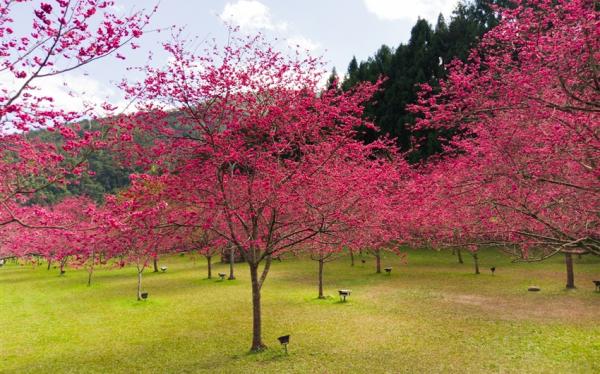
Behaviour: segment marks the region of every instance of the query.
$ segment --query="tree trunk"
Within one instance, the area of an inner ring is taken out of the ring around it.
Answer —
[[[375,252],[376,262],[376,273],[381,273],[381,257],[380,252],[379,250]]]
[[[157,272],[159,271],[158,266],[157,260],[158,261],[156,257],[154,257],[153,260],[153,270],[154,268],[153,272]]]
[[[319,261],[319,270],[318,274],[319,280],[318,278],[319,285],[318,283],[319,289],[319,293],[318,297],[319,299],[323,299],[325,298],[323,294],[323,272],[324,262],[323,258],[319,258],[318,263]]]
[[[47,270],[50,270],[52,262],[51,258],[49,258],[48,261]]]
[[[460,248],[457,248],[456,252],[458,259],[458,263],[462,264],[464,263],[461,252]]]
[[[91,286],[93,270],[94,270],[94,255],[92,251],[92,260],[90,265],[88,269],[88,279],[87,286],[89,287]]]
[[[208,255],[206,257],[207,261],[208,279],[212,279],[212,266],[211,262],[212,256]]]
[[[252,289],[252,296],[253,318],[253,335],[252,342],[251,351],[255,352],[263,350],[266,346],[262,343],[261,322],[261,294],[260,283],[258,275],[258,264],[249,264],[250,266]]]
[[[567,281],[566,288],[569,289],[573,289],[577,287],[575,287],[574,278],[573,263],[572,254],[570,253],[565,253],[565,260],[567,275]]]
[[[478,254],[477,253],[473,253],[472,255],[473,257],[475,270],[475,274],[480,274],[478,258]]]
[[[142,271],[138,270],[138,274],[137,289],[137,300],[140,301],[142,300],[141,294],[142,292]]]
[[[66,264],[67,258],[66,256],[65,258],[61,259],[60,264],[60,274],[61,276],[64,275],[65,271],[64,268]]]
[[[351,266],[354,266],[355,264],[354,252],[351,248],[349,251],[350,252]]]
[[[235,253],[235,248],[232,246],[230,249],[230,270],[228,280],[235,280],[234,271]]]
[[[96,251],[92,250],[91,257],[91,261],[90,265],[88,269],[88,281],[87,285],[88,287],[91,286],[92,276],[94,270],[95,260],[95,252]]]

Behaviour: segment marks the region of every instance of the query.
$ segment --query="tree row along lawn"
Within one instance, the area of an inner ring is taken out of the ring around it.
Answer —
[[[251,297],[248,291],[249,276],[246,263],[237,265],[237,281],[206,279],[205,259],[188,255],[163,258],[160,263],[169,267],[165,273],[147,273],[144,287],[150,297],[144,302],[135,301],[136,271],[132,268],[98,270],[92,287],[86,287],[87,272],[69,268],[64,276],[58,276],[58,270],[9,263],[0,269],[0,373],[55,372],[205,372],[210,373],[259,372],[335,373],[340,372],[448,372],[587,373],[600,372],[600,327],[597,322],[600,309],[600,294],[595,292],[592,281],[598,277],[600,259],[587,256],[576,260],[577,290],[564,290],[563,262],[558,258],[541,263],[514,264],[506,257],[494,251],[483,251],[480,255],[482,274],[474,275],[470,257],[461,266],[449,252],[408,251],[408,265],[403,265],[399,257],[387,254],[383,261],[385,266],[393,266],[392,274],[376,274],[373,256],[351,267],[347,257],[327,264],[325,271],[325,300],[317,300],[317,263],[303,258],[288,258],[273,264],[272,274],[264,286],[264,337],[269,349],[261,353],[247,353],[247,336],[251,326]],[[279,345],[277,336],[291,334],[288,356]],[[352,289],[347,303],[340,303],[336,291],[341,288]],[[541,293],[527,292],[528,285],[541,286]],[[228,264],[216,264],[214,272],[226,271]],[[492,265],[497,268],[495,276],[488,270]]]

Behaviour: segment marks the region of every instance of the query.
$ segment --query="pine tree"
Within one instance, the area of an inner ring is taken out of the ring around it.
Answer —
[[[405,109],[407,105],[415,102],[419,83],[428,83],[436,89],[439,80],[445,77],[446,71],[444,65],[456,58],[465,61],[470,50],[484,33],[499,22],[489,2],[505,6],[508,0],[475,0],[469,3],[460,3],[455,9],[448,24],[441,13],[434,28],[424,19],[419,19],[411,30],[411,36],[408,44],[400,44],[396,49],[382,45],[373,56],[359,63],[354,56],[348,66],[347,74],[341,86],[343,90],[348,90],[362,81],[374,82],[382,76],[387,78],[381,89],[367,106],[365,116],[375,122],[380,127],[380,132],[364,129],[358,135],[362,140],[368,143],[382,136],[389,136],[396,139],[397,145],[404,151],[411,151],[409,157],[410,161],[417,162],[441,150],[439,138],[446,135],[432,130],[416,132],[412,130],[415,117]],[[412,148],[415,143],[419,146]]]
[[[340,81],[335,67],[333,67],[332,71],[327,81],[326,88],[326,90],[333,90],[331,89],[337,90],[339,89]]]

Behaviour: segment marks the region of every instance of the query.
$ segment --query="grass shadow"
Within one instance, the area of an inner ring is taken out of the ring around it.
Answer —
[[[250,350],[244,353],[231,355],[229,357],[234,360],[243,360],[251,358],[257,362],[264,362],[262,363],[281,361],[290,357],[290,354],[286,352],[283,348],[273,348],[268,346],[263,349],[258,351],[252,351]]]

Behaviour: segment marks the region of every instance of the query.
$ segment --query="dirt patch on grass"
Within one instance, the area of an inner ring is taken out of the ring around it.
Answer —
[[[451,294],[442,296],[445,302],[461,306],[477,308],[482,312],[499,319],[508,320],[542,320],[569,323],[574,323],[596,319],[600,311],[600,302],[594,302],[586,300],[582,300],[563,296],[554,298],[541,295],[524,295],[521,297],[515,297],[497,296],[491,297],[479,295],[467,294]]]

